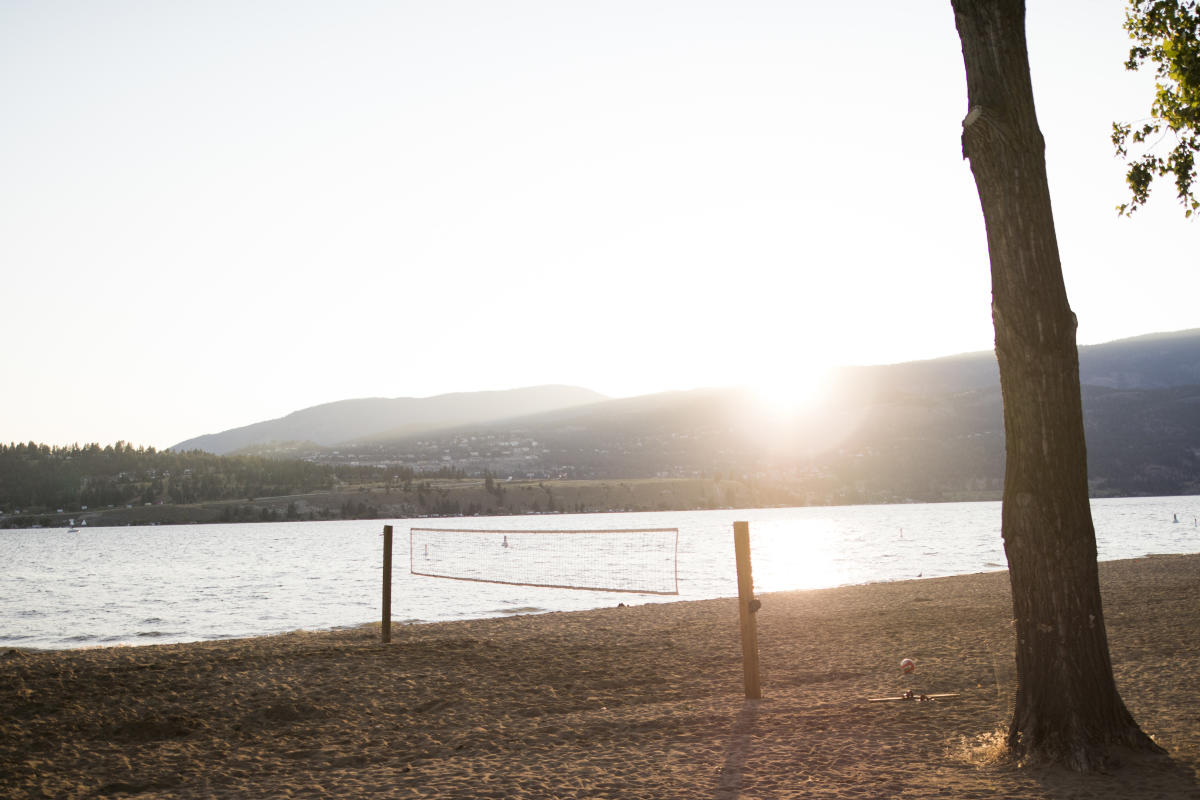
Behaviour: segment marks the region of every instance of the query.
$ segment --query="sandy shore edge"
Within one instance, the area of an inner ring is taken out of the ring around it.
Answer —
[[[1117,685],[1135,717],[1171,754],[1168,759],[1135,759],[1108,775],[1077,776],[1060,770],[1017,768],[992,760],[997,733],[1007,721],[1015,681],[1006,572],[765,595],[758,618],[763,700],[744,699],[736,600],[722,599],[394,627],[391,645],[378,643],[378,626],[237,640],[64,651],[0,650],[0,797],[109,797],[720,798],[863,797],[1200,797],[1200,555],[1148,557],[1100,564]],[[867,701],[909,689],[958,695],[929,703]],[[916,658],[917,673],[902,677],[899,660]]]

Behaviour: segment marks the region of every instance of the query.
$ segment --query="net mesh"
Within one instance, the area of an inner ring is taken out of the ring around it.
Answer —
[[[413,575],[524,586],[666,595],[678,595],[677,559],[678,529],[581,530],[538,531],[411,528],[410,533],[410,571]]]

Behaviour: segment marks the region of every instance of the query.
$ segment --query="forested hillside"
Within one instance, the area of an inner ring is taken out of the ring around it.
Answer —
[[[1001,399],[993,354],[982,353],[881,367],[847,368],[837,375],[824,399],[789,418],[772,414],[746,389],[706,389],[573,404],[550,392],[552,411],[494,419],[512,407],[484,408],[498,393],[452,399],[482,422],[431,429],[425,426],[452,418],[428,404],[405,426],[389,400],[387,433],[327,447],[313,439],[275,440],[235,455],[155,450],[128,445],[51,447],[34,443],[0,446],[0,526],[66,525],[75,514],[89,525],[511,513],[572,510],[699,508],[755,504],[840,504],[989,499],[1000,496],[1005,460]],[[1094,497],[1200,493],[1200,331],[1182,331],[1080,349],[1090,489]],[[336,404],[322,410],[336,416],[347,409]]]
[[[208,500],[239,498],[328,489],[338,480],[336,468],[302,461],[288,461],[254,457],[226,458],[199,451],[181,453],[138,447],[122,442],[106,446],[95,444],[56,447],[33,443],[0,446],[0,505],[11,513],[18,509],[51,509],[168,502],[180,504]]]

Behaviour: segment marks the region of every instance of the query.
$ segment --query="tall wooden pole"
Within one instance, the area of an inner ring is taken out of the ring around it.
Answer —
[[[391,595],[392,573],[393,527],[385,524],[383,531],[384,540],[383,553],[382,602],[381,642],[385,644],[391,642]]]
[[[755,615],[760,603],[754,598],[748,522],[734,522],[734,538],[739,596],[739,610],[743,655],[745,692],[748,699],[761,699],[758,649]]]

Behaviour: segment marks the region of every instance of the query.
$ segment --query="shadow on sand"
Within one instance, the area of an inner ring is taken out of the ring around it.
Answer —
[[[737,800],[744,783],[744,770],[750,749],[761,700],[745,700],[741,710],[735,719],[729,742],[726,747],[726,757],[719,774],[713,796],[715,800]]]
[[[1030,776],[1041,787],[1044,797],[1064,800],[1090,796],[1144,798],[1200,798],[1200,782],[1192,766],[1176,761],[1168,756],[1127,752],[1119,755],[1119,763],[1108,771],[1082,774],[1060,767],[1032,768]]]

